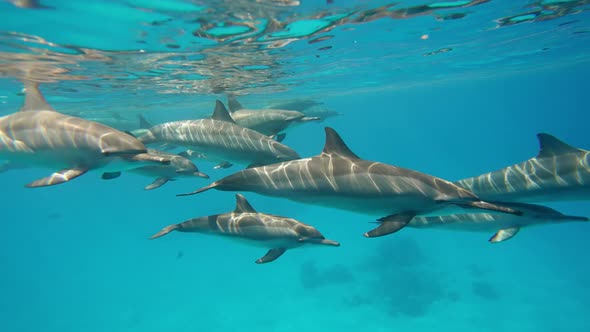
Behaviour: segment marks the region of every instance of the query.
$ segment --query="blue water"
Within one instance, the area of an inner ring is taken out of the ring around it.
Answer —
[[[303,156],[317,155],[323,147],[325,125],[337,129],[353,151],[363,158],[413,169],[453,181],[504,167],[537,155],[536,133],[547,132],[578,148],[588,149],[588,83],[590,79],[590,18],[586,1],[539,1],[527,8],[528,1],[491,1],[466,7],[467,2],[450,3],[454,8],[433,10],[407,18],[384,17],[354,23],[352,18],[389,3],[382,1],[303,1],[299,7],[249,1],[40,1],[45,8],[19,8],[10,1],[0,1],[0,115],[14,113],[23,102],[19,80],[27,75],[38,81],[50,104],[59,111],[85,117],[112,117],[116,114],[133,120],[139,112],[155,123],[210,115],[215,99],[225,100],[225,93],[238,93],[242,104],[255,107],[293,98],[311,98],[342,114],[319,123],[308,123],[289,130],[285,142]],[[343,243],[340,248],[308,246],[288,251],[274,263],[254,264],[267,250],[212,236],[176,233],[151,242],[148,237],[166,225],[196,217],[234,210],[234,193],[215,191],[188,197],[175,197],[210,183],[203,179],[181,179],[149,192],[142,190],[152,179],[128,173],[112,181],[101,181],[99,172],[92,172],[60,186],[30,189],[22,185],[48,175],[48,169],[15,169],[2,173],[2,229],[0,239],[0,331],[89,331],[392,331],[590,331],[590,269],[587,258],[590,224],[576,223],[525,228],[511,241],[491,245],[487,240],[492,234],[406,228],[387,237],[368,239],[361,235],[373,226],[373,217],[248,193],[244,194],[258,211],[288,216],[317,227],[326,237]],[[238,23],[264,24],[271,17],[285,23],[281,28],[248,40]],[[567,214],[590,216],[587,201],[546,204]],[[216,180],[238,169],[212,170],[213,163],[196,163]],[[389,10],[431,4],[423,1],[404,1]],[[193,34],[203,22],[212,22],[207,36]],[[467,14],[463,18],[444,20],[439,16],[454,13]],[[334,28],[318,32],[327,19]],[[315,43],[309,41],[324,36],[334,36]],[[248,12],[254,19],[241,19]]]

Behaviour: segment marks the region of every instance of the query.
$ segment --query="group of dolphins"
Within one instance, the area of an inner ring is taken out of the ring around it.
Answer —
[[[25,101],[20,111],[0,118],[0,158],[20,167],[43,166],[59,170],[48,176],[29,183],[26,187],[40,187],[65,183],[93,169],[103,172],[103,179],[114,179],[126,170],[157,178],[145,189],[154,189],[180,176],[209,177],[197,168],[189,158],[193,155],[219,162],[218,167],[230,167],[232,163],[245,164],[246,168],[195,191],[177,196],[193,195],[212,189],[227,191],[244,191],[377,216],[377,227],[365,233],[364,237],[377,237],[393,233],[406,226],[418,228],[437,227],[466,230],[495,232],[489,242],[499,242],[510,239],[523,227],[554,222],[589,221],[586,217],[565,215],[551,208],[530,203],[537,202],[588,199],[590,191],[589,152],[569,145],[548,134],[539,134],[540,152],[536,157],[500,170],[455,182],[451,182],[413,170],[362,159],[348,148],[339,134],[329,126],[325,128],[326,138],[323,150],[319,155],[303,159],[292,149],[282,143],[287,127],[296,123],[321,120],[298,111],[275,109],[247,110],[230,95],[228,105],[231,112],[218,99],[211,118],[168,122],[131,132],[124,132],[97,122],[56,112],[46,101],[35,82],[25,82]],[[288,249],[308,244],[339,246],[338,242],[326,239],[317,229],[294,219],[276,215],[257,212],[241,194],[237,194],[235,211],[196,218],[165,227],[150,238],[157,238],[173,231],[206,233],[241,238],[270,250],[255,263],[267,263],[275,260]],[[167,149],[179,148],[188,149],[182,155],[145,147],[156,144]]]

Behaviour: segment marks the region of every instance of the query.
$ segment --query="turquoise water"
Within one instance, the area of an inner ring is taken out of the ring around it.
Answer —
[[[498,169],[537,155],[536,133],[548,132],[576,147],[588,149],[588,82],[590,78],[590,21],[588,1],[460,1],[456,2],[304,1],[300,4],[275,1],[40,1],[41,8],[21,8],[12,1],[0,1],[0,115],[14,113],[23,102],[19,78],[38,80],[49,103],[60,112],[88,118],[135,118],[140,113],[154,123],[209,116],[216,98],[226,102],[226,93],[236,93],[244,106],[261,107],[300,97],[324,103],[319,107],[341,113],[322,122],[304,124],[290,129],[284,142],[304,156],[318,155],[324,143],[324,126],[334,127],[358,156],[424,172],[452,181]],[[187,197],[174,196],[209,184],[205,179],[180,179],[153,191],[142,190],[152,179],[129,173],[110,181],[102,181],[97,170],[63,185],[29,190],[23,185],[56,170],[29,168],[1,172],[3,225],[0,240],[0,331],[212,331],[391,331],[589,331],[590,298],[587,236],[590,224],[573,223],[526,228],[510,241],[492,245],[486,240],[493,234],[407,228],[383,238],[367,239],[361,235],[373,226],[374,217],[248,193],[244,194],[258,211],[288,216],[317,227],[326,237],[342,242],[339,248],[310,246],[287,251],[278,261],[263,265],[253,264],[266,250],[206,235],[175,233],[151,242],[148,238],[164,226],[196,217],[234,210],[234,193],[215,191]],[[567,214],[590,216],[587,201],[546,204]],[[214,181],[239,169],[213,170],[214,162],[195,161]]]

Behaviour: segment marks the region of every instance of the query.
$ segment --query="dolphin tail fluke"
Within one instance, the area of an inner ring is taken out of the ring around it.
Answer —
[[[150,239],[155,239],[165,235],[179,228],[180,227],[179,224],[175,224],[165,227],[157,233],[151,236]]]
[[[458,202],[454,204],[464,208],[471,208],[480,209],[498,212],[516,215],[518,216],[522,216],[523,212],[519,210],[504,206],[483,201],[475,201],[471,202]]]
[[[187,193],[178,194],[175,196],[188,196],[198,194],[205,191],[212,189],[218,186],[218,182],[214,182],[209,185],[201,188],[195,191]]]
[[[391,234],[398,231],[407,225],[412,219],[416,215],[412,214],[397,214],[377,219],[380,224],[377,228],[365,233],[364,236],[370,238],[374,237],[378,237],[386,235]]]

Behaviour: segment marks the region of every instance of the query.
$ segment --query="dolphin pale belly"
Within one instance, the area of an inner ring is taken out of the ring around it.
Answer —
[[[191,161],[183,156],[152,149],[148,149],[148,154],[153,156],[165,158],[170,160],[170,163],[166,165],[148,165],[139,167],[129,170],[130,172],[154,178],[156,179],[143,189],[150,190],[158,188],[170,181],[173,181],[180,177],[192,177],[209,178],[209,176],[199,171],[198,167]],[[102,176],[103,179],[108,180],[116,178],[120,176],[122,172],[105,172]]]
[[[525,161],[496,171],[465,179],[454,183],[473,192],[483,199],[491,200],[525,202],[543,202],[573,200],[590,200],[590,151],[581,149],[571,146],[548,134],[541,133],[537,135],[540,146],[540,150],[537,156]]]
[[[581,216],[573,216],[565,215],[560,212],[548,207],[539,205],[520,203],[496,202],[503,206],[517,209],[523,213],[522,217],[508,214],[488,213],[473,213],[433,216],[415,216],[407,227],[418,228],[438,228],[446,230],[454,230],[478,232],[489,232],[494,234],[489,240],[489,242],[501,242],[509,239],[518,233],[521,228],[539,225],[556,224],[578,221],[588,221],[588,218]]]
[[[283,144],[253,130],[239,126],[233,120],[222,103],[218,99],[212,118],[208,119],[177,121],[157,125],[148,130],[146,134],[138,138],[147,144],[156,142],[185,147],[204,155],[209,159],[221,162],[226,161],[254,165],[262,165],[300,158],[297,152]]]
[[[37,187],[54,185],[66,182],[83,174],[92,169],[115,167],[122,170],[149,164],[155,164],[170,163],[168,159],[147,154],[147,148],[137,139],[125,133],[92,121],[59,113],[49,106],[40,92],[37,83],[26,83],[26,95],[24,105],[20,111],[0,118],[0,158],[18,164],[34,166],[43,166],[60,170],[45,178],[29,183],[26,187]]]
[[[247,169],[230,175],[194,192],[180,195],[191,195],[211,189],[230,191],[250,191],[274,197],[281,197],[300,202],[331,207],[384,217],[380,218],[380,226],[364,235],[368,237],[381,236],[395,232],[408,224],[415,215],[427,213],[452,205],[469,208],[482,209],[518,214],[517,210],[482,201],[471,192],[442,179],[411,170],[362,159],[352,152],[333,129],[326,127],[326,142],[322,153],[318,156]]]
[[[249,203],[244,196],[236,194],[236,209],[232,212],[194,218],[178,224],[174,224],[166,227],[151,237],[152,239],[160,237],[172,231],[204,233],[246,240],[251,244],[269,248],[266,255],[258,259],[256,263],[266,263],[274,261],[288,249],[295,248],[307,244],[321,244],[335,246],[339,246],[338,242],[326,239],[317,229],[293,219],[274,215],[257,212]]]
[[[277,135],[291,125],[297,123],[320,120],[320,117],[309,117],[298,111],[282,109],[245,109],[232,95],[228,95],[228,106],[234,121],[239,125],[254,130],[263,134],[272,136]]]

